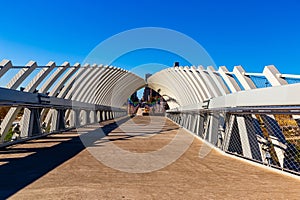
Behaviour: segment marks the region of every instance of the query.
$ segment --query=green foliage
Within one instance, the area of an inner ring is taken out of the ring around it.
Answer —
[[[7,135],[6,136],[4,140],[6,142],[7,142],[11,141],[13,134],[12,128],[10,128]]]

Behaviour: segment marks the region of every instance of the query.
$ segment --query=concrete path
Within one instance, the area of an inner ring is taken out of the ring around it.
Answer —
[[[63,133],[53,135],[14,146],[0,151],[0,199],[8,198],[15,199],[300,199],[300,181],[295,179],[272,172],[223,155],[211,149],[170,121],[162,117],[152,117],[136,117],[130,120],[124,119],[117,123],[110,121],[101,124],[101,130],[98,124]],[[121,160],[120,151],[129,160]],[[83,145],[81,138],[89,147],[87,148]],[[151,170],[161,167],[152,172]]]

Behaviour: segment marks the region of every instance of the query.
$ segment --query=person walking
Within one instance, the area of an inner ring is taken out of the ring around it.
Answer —
[[[267,166],[270,166],[271,164],[271,160],[272,158],[270,153],[268,149],[268,152],[267,150],[265,155],[267,162]]]

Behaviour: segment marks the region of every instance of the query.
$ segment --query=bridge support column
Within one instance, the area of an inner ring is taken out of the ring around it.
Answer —
[[[82,121],[81,125],[85,125],[90,123],[90,112],[92,111],[88,110],[82,110],[81,113],[81,117]]]
[[[103,111],[103,121],[109,120],[108,119],[107,111]]]
[[[208,117],[208,125],[205,137],[203,138],[209,142],[214,145],[217,145],[218,137],[219,124],[219,120],[220,116],[219,113],[210,113]]]
[[[181,114],[176,114],[175,117],[176,123],[181,124]],[[171,115],[172,117],[172,114]]]
[[[204,115],[200,114],[198,115],[196,116],[198,116],[196,133],[198,136],[202,136],[204,132]]]
[[[180,116],[180,124],[183,128],[185,124],[185,114],[181,113]]]
[[[98,111],[94,110],[93,112],[94,114],[93,119],[93,123],[97,123],[98,121],[98,116],[97,115]]]
[[[180,117],[179,124],[182,126],[184,126],[184,120],[185,122],[184,114],[182,113],[180,113]]]
[[[66,110],[62,109],[54,109],[52,113],[52,122],[50,131],[53,132],[53,131],[64,130],[66,128],[65,121],[65,116]]]
[[[189,114],[186,114],[185,112],[184,117],[184,126],[187,130],[189,126]]]
[[[109,120],[110,119],[109,116],[109,111],[106,111],[105,114],[106,117],[105,120]]]
[[[112,119],[112,112],[111,111],[107,111],[107,119],[110,120]]]
[[[88,118],[89,116],[89,122],[92,123],[96,123],[98,121],[97,118],[97,111],[93,110],[92,109],[89,113]]]
[[[13,122],[16,118],[21,109],[21,107],[12,107],[8,112],[2,122],[0,126],[0,130],[1,142],[4,142],[5,140],[6,135],[8,134],[9,130],[10,129]]]
[[[40,109],[36,108],[29,108],[31,109],[26,108],[25,107],[24,112],[22,119],[20,123],[21,127],[21,132],[20,137],[23,138],[24,138],[42,134],[41,130],[40,113]]]
[[[103,117],[104,114],[103,113],[105,112],[100,110],[99,113],[100,118],[99,119],[100,122],[104,121],[104,115]]]
[[[96,121],[99,122],[101,121],[101,113],[98,109],[96,112],[96,117],[97,117]]]
[[[181,119],[181,115],[180,114],[176,114],[175,119],[178,124],[180,124]]]
[[[186,114],[186,129],[191,130],[191,126],[192,122],[191,118],[191,114],[187,113],[189,114]]]
[[[197,135],[198,134],[197,130],[198,132],[199,120],[198,116],[200,115],[197,114],[193,114],[192,120],[193,122],[192,130],[191,131]]]
[[[191,126],[190,128],[191,132],[196,133],[197,119],[196,115],[194,113],[192,114],[191,115],[191,124],[190,122]]]
[[[102,121],[106,121],[107,120],[107,116],[106,111],[102,111]]]
[[[79,127],[81,125],[80,120],[80,110],[76,109],[72,109],[74,110],[71,110],[70,117],[70,127]]]

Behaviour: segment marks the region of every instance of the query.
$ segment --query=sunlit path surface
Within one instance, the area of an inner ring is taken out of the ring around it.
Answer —
[[[138,199],[261,199],[300,199],[300,181],[250,165],[244,162],[222,155],[213,149],[205,158],[199,158],[199,151],[204,144],[195,138],[181,157],[167,166],[156,171],[145,173],[128,173],[106,166],[94,157],[85,147],[78,136],[77,132],[73,130],[65,133],[52,135],[38,140],[34,140],[13,146],[5,150],[1,150],[0,159],[0,176],[1,180],[0,187],[1,199],[8,197],[15,199]],[[176,134],[190,139],[191,135],[169,120],[162,117],[155,117],[153,123],[164,122],[161,128],[154,127],[149,130],[149,117],[136,117],[131,120],[125,119],[118,124],[108,121],[101,123],[106,136],[97,140],[95,144],[102,145],[104,153],[108,143],[112,143],[116,146],[127,151],[138,153],[156,152],[171,143]],[[99,124],[78,129],[79,133],[89,131],[99,130]],[[188,141],[183,139],[181,144],[177,143],[178,147]]]

